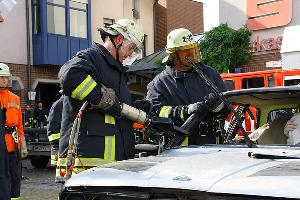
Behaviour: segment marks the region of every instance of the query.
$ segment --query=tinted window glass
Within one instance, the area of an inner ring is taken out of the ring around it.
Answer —
[[[257,88],[264,87],[264,78],[262,77],[255,77],[251,78],[244,78],[242,81],[242,87],[243,89],[252,88]]]
[[[229,92],[230,91],[235,89],[234,84],[236,83],[232,80],[224,80],[225,86],[226,84],[226,88]]]
[[[293,79],[289,80],[284,80],[284,85],[287,86],[294,85],[298,85],[300,83],[300,79]]]
[[[268,77],[268,87],[274,87],[275,85],[275,80],[273,75],[269,76]]]

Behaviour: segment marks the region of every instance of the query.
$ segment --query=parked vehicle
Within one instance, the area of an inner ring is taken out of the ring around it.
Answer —
[[[24,131],[27,145],[28,153],[28,158],[29,158],[32,165],[36,168],[45,168],[47,165],[50,159],[51,154],[51,148],[47,135],[47,129],[45,128],[25,128]]]
[[[271,70],[251,72],[241,73],[222,73],[221,76],[224,81],[226,85],[228,90],[234,90],[252,88],[268,87],[281,86],[298,85],[300,82],[300,70],[283,70],[277,69],[275,70]]]
[[[299,168],[300,162],[300,148],[282,143],[274,143],[272,135],[283,135],[284,123],[277,127],[275,131],[269,131],[270,136],[268,141],[254,145],[252,149],[242,143],[243,139],[236,137],[228,144],[179,147],[163,151],[160,155],[133,159],[114,163],[91,169],[74,176],[65,183],[65,187],[60,196],[60,200],[97,199],[122,199],[177,200],[214,199],[218,200],[233,199],[245,200],[256,199],[300,199],[300,172]],[[257,126],[261,127],[266,124],[272,112],[284,109],[294,109],[299,106],[300,92],[300,87],[296,86],[290,87],[263,88],[229,91],[224,94],[232,104],[239,106],[253,106],[258,110],[257,115],[258,119]],[[260,141],[258,136],[254,142]]]

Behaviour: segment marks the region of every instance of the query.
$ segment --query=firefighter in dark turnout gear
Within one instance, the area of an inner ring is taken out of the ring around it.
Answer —
[[[117,117],[120,113],[120,102],[131,105],[132,103],[130,94],[127,85],[127,79],[125,73],[125,68],[123,65],[132,63],[139,55],[141,51],[144,34],[140,27],[133,21],[126,19],[122,19],[105,29],[100,29],[100,33],[105,45],[94,43],[91,48],[78,52],[76,56],[65,64],[61,69],[59,73],[59,77],[64,96],[61,135],[59,143],[59,156],[58,167],[61,176],[65,175],[63,170],[66,165],[66,155],[68,147],[69,138],[73,122],[77,114],[80,107],[86,100],[90,103],[83,113],[78,138],[77,153],[73,170],[73,174],[95,166],[120,160],[129,159],[134,157],[134,149],[135,141],[131,122],[124,118]]]
[[[28,105],[26,105],[24,111],[23,117],[24,121],[24,127],[27,128],[32,128],[33,126],[33,119],[31,111],[31,107]]]
[[[56,166],[57,165],[58,157],[59,142],[60,136],[61,123],[63,107],[63,96],[61,96],[61,98],[54,102],[51,107],[48,118],[49,124],[48,122],[47,132],[48,138],[51,145],[51,164],[52,166]]]
[[[9,170],[9,166],[8,153],[6,149],[5,141],[4,137],[5,123],[5,117],[4,119],[5,114],[5,110],[0,109],[0,199],[7,200],[11,199],[10,198],[10,185]]]
[[[205,81],[201,79],[198,75],[192,68],[186,60],[187,57],[195,61],[200,66],[203,71],[216,85],[221,91],[225,91],[226,88],[220,76],[214,69],[199,62],[200,56],[196,41],[194,41],[192,33],[188,29],[179,28],[181,29],[176,29],[170,32],[167,37],[167,48],[166,50],[169,56],[166,68],[149,83],[148,88],[147,99],[151,101],[153,105],[153,112],[161,117],[167,117],[172,118],[175,124],[179,126],[184,122],[197,106],[197,102],[204,101],[204,97],[213,92],[211,88],[206,85]],[[219,137],[209,133],[213,132],[212,114],[208,114],[206,118],[206,122],[201,122],[199,130],[195,130],[200,134],[193,134],[182,143],[182,146],[194,144],[215,143],[219,143]]]

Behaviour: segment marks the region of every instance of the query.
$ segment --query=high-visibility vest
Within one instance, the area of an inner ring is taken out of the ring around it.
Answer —
[[[22,122],[22,115],[20,103],[20,98],[16,95],[11,92],[7,89],[2,89],[4,90],[0,90],[0,99],[1,107],[2,109],[6,108],[6,119],[5,126],[9,128],[14,127],[17,129],[17,134],[19,139],[18,142],[18,148],[20,151],[20,146],[21,142],[25,142],[24,132]],[[5,136],[5,140],[8,152],[12,152],[15,151],[15,142],[11,134],[12,133],[6,133]]]

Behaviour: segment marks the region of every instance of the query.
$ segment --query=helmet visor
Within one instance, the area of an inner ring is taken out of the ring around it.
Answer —
[[[142,58],[142,50],[140,48],[139,49],[135,43],[129,40],[125,39],[122,44],[122,48],[119,50],[121,51],[124,58],[124,59],[122,62],[123,66],[130,65],[136,60]]]

